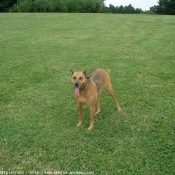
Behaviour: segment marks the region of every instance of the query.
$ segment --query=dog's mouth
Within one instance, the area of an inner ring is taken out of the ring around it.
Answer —
[[[74,90],[74,94],[75,98],[78,98],[79,96],[79,86],[75,86]]]
[[[85,83],[79,84],[81,83],[76,83],[72,84],[74,85],[74,94],[75,98],[78,98],[80,95],[80,90],[83,90],[85,87]]]

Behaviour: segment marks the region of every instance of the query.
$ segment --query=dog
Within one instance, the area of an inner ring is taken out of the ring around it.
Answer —
[[[86,71],[75,71],[71,70],[72,73],[71,80],[73,84],[74,88],[74,96],[77,102],[77,107],[79,115],[79,121],[77,125],[77,126],[81,126],[83,121],[82,120],[82,104],[84,104],[84,103],[90,108],[91,114],[90,125],[87,130],[91,130],[93,128],[94,124],[94,116],[100,112],[101,112],[100,94],[101,94],[103,88],[106,88],[107,90],[114,99],[118,111],[121,111],[121,109],[117,99],[114,93],[111,82],[109,74],[110,70],[108,69],[98,69],[91,73],[91,75],[90,78],[86,76]],[[97,112],[95,113],[95,108],[96,102],[98,107],[97,109]]]

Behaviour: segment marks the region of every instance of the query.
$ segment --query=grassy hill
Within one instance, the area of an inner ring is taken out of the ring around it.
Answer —
[[[39,174],[53,172],[68,174],[77,172],[91,174],[103,175],[126,174],[142,174],[146,175],[155,174],[175,174],[175,89],[175,34],[174,29],[175,21],[173,16],[141,15],[88,14],[62,14],[56,13],[26,14],[0,14],[0,119],[1,123],[0,132],[0,171],[21,171],[27,174]],[[78,116],[72,85],[70,81],[71,69],[78,70],[86,70],[88,75],[96,68],[107,68],[111,70],[110,74],[114,90],[119,101],[122,111],[116,111],[113,99],[105,90],[102,94],[102,112],[95,117],[94,129],[90,133],[87,129],[90,121],[89,110],[85,105],[83,109],[84,123],[80,128],[76,127]]]

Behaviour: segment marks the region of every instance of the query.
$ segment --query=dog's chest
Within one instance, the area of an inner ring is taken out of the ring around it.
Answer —
[[[86,103],[87,102],[87,98],[80,94],[81,95],[77,98],[77,102],[78,101],[82,103]]]

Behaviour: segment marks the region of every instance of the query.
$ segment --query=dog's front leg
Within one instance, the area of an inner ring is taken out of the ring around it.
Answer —
[[[77,102],[77,106],[79,115],[79,121],[77,125],[77,126],[81,126],[82,124],[82,103],[81,102]]]
[[[95,106],[88,106],[90,107],[91,115],[90,125],[88,129],[89,130],[91,130],[93,128],[94,122],[95,110]]]

